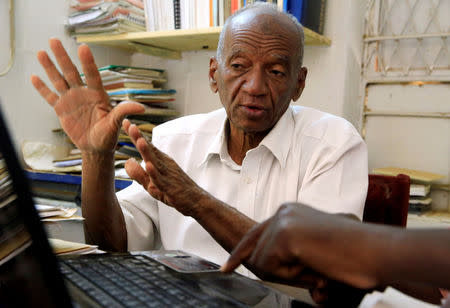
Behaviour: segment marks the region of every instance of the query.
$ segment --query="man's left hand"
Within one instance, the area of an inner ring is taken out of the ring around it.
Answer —
[[[155,198],[174,208],[186,216],[192,216],[200,199],[207,194],[207,193],[196,184],[178,165],[174,160],[159,150],[144,138],[135,124],[131,124],[129,120],[125,119],[122,126],[141,155],[145,163],[145,170],[135,159],[129,159],[125,165],[126,170],[131,179],[135,180],[140,184]]]

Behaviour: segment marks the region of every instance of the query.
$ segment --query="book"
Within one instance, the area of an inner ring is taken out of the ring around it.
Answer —
[[[135,82],[119,81],[116,81],[112,82],[108,82],[103,84],[105,90],[111,90],[123,88],[134,89],[158,89],[160,88],[155,88],[153,84],[150,82]]]
[[[391,167],[387,167],[385,168],[377,168],[373,169],[373,173],[388,175],[395,176],[399,174],[404,174],[410,176],[410,177],[412,181],[416,181],[424,183],[430,183],[441,179],[444,178],[444,175],[429,172],[417,170],[403,168]]]
[[[143,9],[136,7],[128,2],[123,0],[120,0],[116,2],[103,2],[99,4],[84,10],[78,9],[68,17],[67,24],[69,27],[81,24],[88,22],[92,22],[110,16],[114,16],[118,14],[126,15],[131,14],[138,15],[141,19],[145,21],[145,15]]]
[[[100,74],[104,86],[110,84],[119,82],[138,83],[150,83],[157,87],[168,81],[164,78],[158,77],[151,77],[139,76],[110,71],[101,71]],[[83,75],[82,79],[85,81]]]
[[[175,94],[176,92],[175,90],[171,89],[167,90],[147,89],[126,89],[124,90],[119,90],[109,91],[108,94],[116,96],[121,95],[166,95]]]
[[[177,29],[181,29],[181,19],[180,4],[180,0],[173,0],[174,18],[174,28]]]
[[[427,184],[422,184],[412,183],[410,186],[410,196],[423,196],[421,197],[427,196],[430,192],[431,185]]]
[[[291,0],[287,2],[297,3],[304,2],[302,5],[302,16],[300,21],[303,26],[320,34],[323,34],[324,29],[325,13],[326,0]]]
[[[287,11],[295,17],[297,18],[298,22],[303,23],[303,18],[304,18],[303,14],[306,13],[304,8],[306,1],[302,0],[286,0],[287,6]]]
[[[68,208],[68,209],[60,207],[48,205],[39,204],[35,204],[36,209],[40,217],[43,218],[53,217],[66,218],[73,216],[77,210],[76,208]]]
[[[78,191],[81,185],[81,175],[68,174],[60,173],[42,172],[38,172],[30,170],[25,170],[26,176],[30,179],[32,184],[38,181],[52,183],[57,185],[62,184],[68,184],[62,187],[54,186],[48,186],[48,187],[57,189],[66,187],[69,192]],[[132,184],[130,180],[125,180],[115,179],[115,186],[116,190],[120,190]]]
[[[97,250],[98,246],[94,245],[90,245],[82,243],[75,242],[62,240],[61,239],[49,238],[49,243],[53,250],[56,255],[77,254],[83,254],[95,252]]]
[[[164,70],[151,68],[135,67],[131,66],[113,65],[109,65],[107,66],[101,67],[98,69],[103,79],[103,77],[110,75],[114,75],[114,72],[116,72],[124,74],[145,77],[147,77],[162,78]]]
[[[131,100],[143,103],[162,103],[174,100],[173,94],[175,93],[175,90],[164,90],[146,89],[148,90],[142,89],[122,89],[120,90],[115,90],[107,91],[110,98],[112,100],[122,101]],[[167,105],[163,105],[159,107],[167,107]]]
[[[144,4],[142,0],[78,0],[73,2],[70,6],[70,8],[74,10],[78,10],[83,11],[81,10],[86,10],[92,7],[100,4],[106,2],[127,2],[132,5],[138,8],[143,9],[144,9]]]
[[[410,197],[409,202],[410,206],[411,204],[416,205],[430,205],[432,202],[432,198],[426,196],[424,197]]]
[[[99,25],[87,27],[74,27],[71,32],[71,34],[76,36],[80,36],[84,35],[84,36],[100,34],[101,33],[116,34],[132,32],[138,32],[145,31],[144,27],[136,24],[127,20],[119,20],[115,22],[103,25]]]

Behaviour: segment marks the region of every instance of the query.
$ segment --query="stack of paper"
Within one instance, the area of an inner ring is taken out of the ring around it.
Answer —
[[[111,100],[111,105],[115,107],[123,103],[130,101],[138,102],[145,105],[145,112],[140,114],[131,115],[127,118],[133,123],[137,125],[147,140],[151,141],[153,128],[157,125],[178,116],[180,112],[170,108],[168,103],[174,101],[176,92],[174,89],[162,89],[167,80],[164,75],[164,70],[152,68],[116,65],[110,65],[99,68],[99,72],[106,90]],[[141,158],[128,137],[121,129],[118,139],[119,145],[117,149],[117,153]]]
[[[409,176],[411,180],[410,192],[409,205],[409,212],[414,213],[423,213],[431,209],[432,202],[431,193],[431,183],[440,179],[444,178],[444,176],[439,174],[432,173],[423,171],[401,168],[387,167],[389,168],[378,168],[373,170],[374,173],[395,176],[399,174],[404,174]]]
[[[42,221],[50,221],[73,220],[83,220],[84,218],[75,214],[78,210],[75,208],[67,208],[50,205],[39,204],[36,202],[35,206]]]
[[[94,0],[90,1],[82,0],[76,0],[71,6],[71,12],[68,19],[67,24],[68,31],[73,35],[78,36],[82,36],[100,34],[115,34],[140,31],[145,31],[145,19],[144,8],[142,0]]]
[[[89,245],[87,244],[68,241],[53,238],[49,238],[49,242],[53,250],[56,255],[81,254],[98,253],[102,253],[104,251],[98,250],[98,246],[94,245]]]

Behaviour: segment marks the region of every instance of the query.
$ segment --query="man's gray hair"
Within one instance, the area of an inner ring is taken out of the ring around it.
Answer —
[[[299,22],[296,17],[288,13],[283,11],[279,11],[276,5],[272,3],[264,2],[256,2],[246,6],[238,10],[226,20],[222,30],[220,34],[219,39],[217,50],[216,57],[219,62],[222,62],[223,51],[224,47],[224,40],[226,31],[233,19],[245,12],[249,10],[256,9],[262,9],[268,12],[287,16],[295,25],[298,33],[299,39],[300,50],[299,52],[298,67],[302,67],[304,48],[304,35],[303,26]]]

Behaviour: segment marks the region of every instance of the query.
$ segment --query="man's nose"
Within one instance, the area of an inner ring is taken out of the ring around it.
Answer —
[[[262,68],[254,67],[251,71],[247,73],[247,77],[245,82],[243,86],[243,88],[249,95],[256,96],[264,95],[268,93],[267,79],[266,78],[264,70]]]

